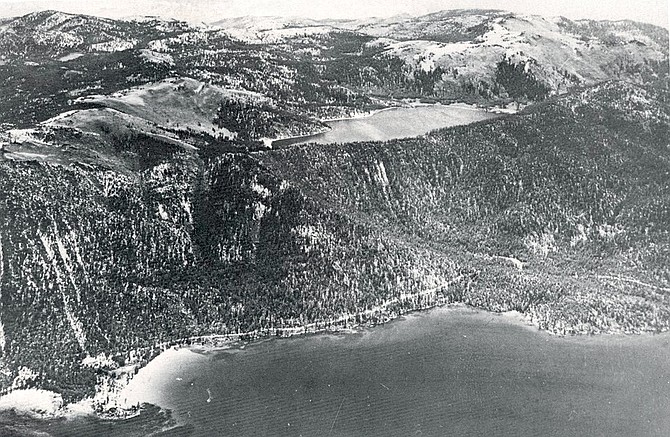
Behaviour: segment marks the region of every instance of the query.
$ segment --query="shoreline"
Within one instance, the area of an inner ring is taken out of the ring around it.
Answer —
[[[402,321],[402,317],[420,317],[429,311],[441,310],[448,311],[467,311],[473,314],[486,314],[548,338],[573,339],[577,340],[651,338],[660,335],[668,335],[668,331],[645,331],[629,332],[616,330],[591,333],[577,331],[565,333],[540,328],[530,315],[514,310],[499,312],[491,311],[461,302],[453,302],[443,297],[436,296],[436,290],[430,289],[419,294],[438,297],[429,304],[415,308],[388,311],[388,307],[400,301],[394,298],[374,308],[355,314],[347,314],[331,320],[314,322],[298,326],[291,326],[229,334],[211,334],[184,338],[155,345],[149,359],[136,362],[109,371],[96,388],[96,395],[64,406],[61,395],[47,390],[29,388],[15,389],[0,397],[0,411],[12,410],[19,414],[38,419],[70,419],[91,416],[107,420],[124,420],[139,416],[143,402],[131,402],[138,395],[132,391],[134,386],[150,379],[156,372],[152,370],[152,365],[160,365],[159,357],[165,358],[175,354],[191,353],[196,357],[223,350],[243,350],[247,345],[268,341],[320,335],[345,335],[358,333],[390,323]]]
[[[395,106],[389,106],[369,111],[362,112],[352,116],[322,119],[318,121],[324,124],[351,121],[368,119],[382,112],[403,109],[414,109],[422,107],[429,107],[440,106],[444,108],[453,108],[478,112],[483,111],[487,113],[501,115],[512,115],[519,112],[515,110],[498,106],[490,108],[481,107],[474,104],[469,104],[462,102],[458,102],[446,104],[440,103],[402,102],[402,104]],[[328,132],[332,130],[332,126],[328,126],[329,129],[319,132],[311,134],[276,138],[262,138],[261,140],[265,146],[271,149],[280,149],[295,144],[299,144],[301,140],[311,138]],[[282,145],[276,144],[280,142],[289,144]]]
[[[399,106],[390,106],[369,111],[362,112],[352,116],[346,117],[341,117],[325,119],[319,120],[323,123],[338,122],[343,121],[364,119],[369,118],[379,113],[392,110],[396,110],[402,108],[410,108],[414,106],[410,105],[401,105]]]
[[[261,140],[265,146],[271,149],[276,149],[274,143],[279,142],[290,142],[286,146],[291,145],[290,141],[296,140],[296,141],[309,138],[332,131],[332,127],[327,125],[327,129],[312,134],[291,136],[287,137],[269,138],[262,138]],[[319,119],[318,122],[325,124],[333,122],[362,119],[367,118],[384,111],[396,109],[403,107],[404,106],[391,106],[370,111],[366,111],[349,117],[342,117],[326,119]]]
[[[621,341],[658,338],[656,336],[669,336],[670,332],[642,332],[634,334],[619,332],[609,332],[587,335],[578,333],[567,335],[541,329],[525,314],[515,310],[500,312],[494,312],[475,307],[460,302],[439,304],[401,313],[377,323],[361,323],[346,327],[336,327],[317,329],[309,329],[305,327],[298,327],[288,335],[261,335],[247,339],[241,338],[249,333],[237,334],[237,338],[217,335],[191,337],[184,343],[172,345],[153,359],[148,366],[143,367],[119,394],[128,399],[132,399],[143,404],[148,403],[166,409],[170,408],[161,404],[141,400],[143,393],[152,393],[147,389],[151,384],[152,379],[165,376],[166,369],[174,369],[205,359],[218,352],[228,351],[236,353],[242,353],[247,346],[252,347],[268,342],[287,341],[294,337],[303,338],[326,335],[339,335],[364,334],[388,324],[400,323],[409,318],[422,317],[432,311],[443,311],[446,316],[454,313],[482,318],[481,323],[487,324],[493,321],[517,327],[526,330],[547,340],[584,342],[586,344],[597,342]],[[169,377],[182,380],[171,373]],[[202,341],[187,343],[195,339]],[[179,361],[179,367],[174,364]],[[313,327],[314,323],[307,325]]]
[[[667,335],[668,331],[655,332],[642,330],[635,332],[617,330],[592,333],[577,331],[570,332],[542,329],[533,319],[531,315],[514,310],[499,312],[491,311],[461,302],[454,302],[442,297],[424,306],[392,312],[388,312],[387,307],[399,302],[398,298],[394,298],[374,308],[355,314],[343,315],[333,320],[313,322],[304,325],[253,331],[231,334],[213,334],[190,337],[159,345],[159,352],[142,365],[133,364],[133,368],[138,367],[137,375],[160,356],[170,351],[188,351],[197,355],[202,355],[212,352],[228,350],[243,350],[246,346],[262,342],[320,335],[345,335],[358,333],[390,323],[397,322],[408,316],[419,317],[428,312],[442,309],[446,311],[466,311],[476,314],[486,314],[546,337],[565,340],[612,339],[652,338],[658,335]],[[128,376],[123,387],[113,393],[116,404],[121,400],[120,396],[136,377],[130,375],[121,375]],[[107,418],[123,419],[129,417],[124,410],[120,415],[107,416]],[[426,296],[436,296],[436,290],[431,289],[418,294]],[[134,416],[137,412],[135,406],[131,410]]]

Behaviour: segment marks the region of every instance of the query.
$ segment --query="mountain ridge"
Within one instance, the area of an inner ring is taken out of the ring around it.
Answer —
[[[271,35],[265,42],[239,41],[231,36],[231,29],[192,26],[180,21],[122,21],[64,14],[50,11],[7,20],[0,32],[0,46],[5,52],[0,59],[0,71],[10,79],[0,89],[7,110],[0,106],[3,122],[27,125],[53,117],[68,107],[68,100],[89,94],[118,91],[133,86],[179,76],[184,76],[226,87],[274,95],[278,103],[308,108],[312,117],[331,118],[372,109],[387,100],[405,97],[501,104],[537,99],[566,91],[575,86],[593,84],[613,77],[642,83],[657,78],[668,77],[668,34],[652,27],[604,24],[588,25],[570,21],[554,23],[535,17],[532,22],[523,21],[512,14],[497,12],[492,16],[449,12],[447,20],[432,20],[424,26],[403,27],[403,22],[388,21],[390,27],[363,34],[355,28],[342,30],[327,26],[310,35],[304,33],[302,28],[280,29],[281,35],[276,41]],[[442,36],[436,39],[406,39],[403,35],[415,38],[431,32]],[[244,21],[244,32],[250,32],[249,22]],[[116,74],[116,70],[124,71],[124,76]]]

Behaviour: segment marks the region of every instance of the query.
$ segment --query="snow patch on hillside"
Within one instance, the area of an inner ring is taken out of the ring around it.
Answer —
[[[253,37],[247,34],[243,31],[241,32],[233,33],[232,36],[242,39],[254,40],[255,39],[266,42],[277,42],[288,39],[293,39],[295,38],[326,34],[334,31],[334,29],[326,27],[291,27],[293,28],[276,29],[264,31],[256,33]]]
[[[218,28],[221,29],[227,34],[234,38],[245,41],[260,42],[278,42],[283,40],[329,33],[338,30],[334,27],[324,22],[316,21],[308,19],[304,19],[281,17],[241,17],[222,20],[213,24]]]
[[[9,138],[10,143],[16,143],[20,144],[25,143],[35,143],[46,144],[38,138],[39,133],[37,129],[31,128],[24,129],[11,129],[7,131]]]
[[[78,112],[80,111],[78,110],[71,110],[62,113],[43,122],[42,123],[42,124],[47,125],[59,125],[61,121],[62,121],[73,115]]]
[[[62,62],[66,62],[77,59],[85,55],[83,53],[75,52],[74,52],[61,57],[58,60]]]
[[[259,202],[254,202],[253,205],[254,212],[253,213],[253,219],[256,221],[260,221],[263,217],[268,209],[263,203]]]
[[[303,18],[279,17],[243,17],[224,19],[213,24],[214,27],[220,29],[228,35],[239,40],[254,42],[274,43],[302,37],[308,37],[346,30],[353,30],[357,27],[356,22],[348,22],[333,20],[315,20]]]
[[[265,199],[266,198],[270,197],[271,193],[269,189],[258,183],[257,177],[255,174],[254,177],[251,182],[250,186],[251,190],[260,196]]]
[[[44,19],[43,21],[37,28],[44,31],[51,30],[62,25],[62,24],[76,16],[73,15],[56,11]]]
[[[116,52],[123,51],[131,49],[137,45],[138,41],[133,39],[134,40],[112,40],[91,45],[91,49],[94,51],[109,52]]]
[[[92,357],[88,354],[81,362],[82,366],[87,367],[96,368],[94,369],[107,368],[112,369],[118,367],[117,363],[109,357],[103,353],[101,353],[96,356]]]
[[[60,287],[61,295],[63,302],[63,306],[68,322],[74,333],[76,339],[82,350],[86,350],[86,339],[82,323],[73,313],[69,298],[61,285]],[[40,232],[39,231],[38,235],[42,243],[48,258],[53,268],[60,285],[63,283],[62,274],[56,258],[56,254],[53,248],[51,239],[46,235]],[[63,262],[68,263],[68,258],[63,257],[63,253],[61,250],[62,242],[56,237],[58,244],[59,253]]]
[[[385,167],[383,161],[377,161],[375,168],[376,172],[375,173],[375,178],[382,186],[384,190],[391,185],[390,184]]]
[[[24,387],[29,383],[33,381],[38,378],[39,374],[28,367],[23,366],[18,369],[17,375],[14,379],[10,388],[14,390]]]
[[[423,40],[401,41],[396,41],[385,38],[379,38],[367,44],[370,46],[380,46],[385,47],[389,54],[399,57],[412,64],[417,65],[422,70],[426,72],[432,72],[437,66],[449,63],[451,58],[455,56],[460,57],[478,45],[469,42],[443,43]]]
[[[5,333],[4,326],[1,320],[0,321],[0,354],[4,354],[5,349],[6,345],[6,338]]]
[[[415,56],[419,58],[419,66],[423,71],[430,72],[436,69],[436,61],[446,56],[463,53],[473,46],[469,43],[459,43],[441,44],[437,44],[433,44],[423,49],[422,54]]]
[[[36,32],[33,37],[34,41],[39,45],[48,46],[52,46],[58,48],[73,48],[83,43],[83,39],[79,36],[74,34],[55,31],[49,31],[45,32]]]
[[[123,99],[126,104],[137,106],[145,106],[145,102],[144,98],[143,93],[139,92],[132,92],[125,95],[117,95],[119,99]]]
[[[169,49],[169,47],[165,40],[154,40],[149,42],[147,46],[148,50],[155,52],[167,52]]]
[[[171,55],[157,52],[145,49],[140,49],[140,56],[144,59],[150,62],[158,64],[167,64],[171,66],[175,65],[173,57]]]
[[[501,19],[497,22],[491,24],[491,30],[483,35],[479,41],[484,46],[496,46],[507,47],[511,44],[516,43],[523,42],[523,37],[517,32],[512,32],[501,24]]]

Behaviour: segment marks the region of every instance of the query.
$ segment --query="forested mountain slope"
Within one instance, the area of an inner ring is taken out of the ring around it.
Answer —
[[[114,21],[49,11],[0,22],[0,194],[0,391],[37,386],[60,394],[67,403],[93,395],[99,412],[116,406],[115,384],[168,345],[199,341],[210,335],[246,336],[280,335],[382,321],[410,310],[454,301],[493,311],[518,310],[539,327],[556,333],[655,332],[669,329],[670,119],[667,61],[667,31],[630,23],[545,22],[556,33],[586,36],[600,65],[592,77],[577,69],[566,74],[538,58],[518,63],[481,38],[527,19],[496,12],[462,12],[402,21],[330,22],[324,31],[288,33],[271,41],[240,41],[221,28],[158,20]],[[419,138],[379,143],[301,146],[269,151],[266,140],[324,130],[323,119],[401,103],[399,96],[480,101],[483,105],[538,100],[517,115],[434,132]],[[486,52],[487,94],[440,67],[443,56],[426,68],[411,54],[424,44],[469,44],[474,53]],[[563,89],[539,71],[583,77]],[[600,67],[635,48],[625,69],[609,70]],[[610,33],[620,36],[610,47],[602,41]],[[406,56],[394,51],[410,41]],[[452,95],[438,92],[452,83]]]
[[[323,146],[309,145],[277,151],[238,153],[203,151],[139,133],[106,138],[66,127],[52,128],[44,139],[20,139],[4,145],[0,182],[3,195],[0,234],[2,261],[2,355],[4,388],[35,385],[61,392],[67,401],[93,394],[96,378],[151,351],[158,344],[200,335],[246,332],[279,333],[290,327],[318,322],[323,326],[377,319],[440,302],[459,302],[496,311],[516,310],[528,315],[538,326],[557,332],[654,331],[667,329],[670,322],[668,240],[670,172],[668,91],[612,82],[546,102],[513,117],[436,132],[413,140]],[[108,357],[102,367],[82,365],[87,357]]]

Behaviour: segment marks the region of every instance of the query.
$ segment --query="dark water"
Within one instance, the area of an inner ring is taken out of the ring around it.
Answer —
[[[438,309],[354,334],[324,335],[263,342],[235,350],[208,353],[180,352],[180,359],[154,376],[147,399],[174,410],[175,418],[185,426],[166,435],[223,436],[561,436],[670,436],[670,335],[631,337],[555,338],[509,321],[506,317],[460,309]],[[94,435],[95,426],[90,423],[78,430]],[[128,428],[113,435],[133,435]],[[78,429],[70,422],[70,430]]]
[[[436,129],[468,124],[501,116],[481,109],[450,105],[431,105],[408,108],[400,108],[378,112],[368,117],[332,121],[327,123],[333,129],[325,133],[305,137],[273,141],[273,147],[279,148],[294,144],[309,143],[329,144],[334,143],[345,143],[365,141],[382,141],[419,136]]]

